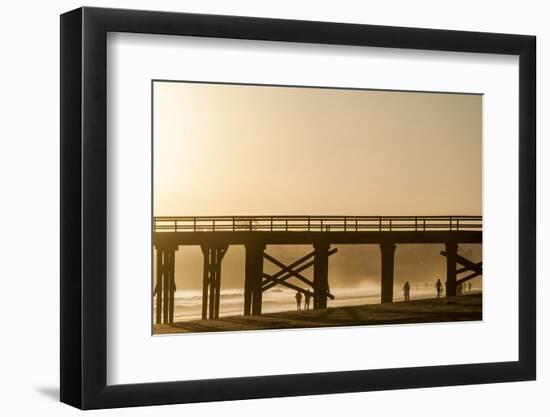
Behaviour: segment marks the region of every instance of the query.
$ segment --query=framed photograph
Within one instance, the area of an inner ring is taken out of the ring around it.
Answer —
[[[535,254],[536,241],[535,142],[535,37],[530,36],[227,16],[93,8],[81,8],[61,15],[61,401],[85,409],[534,380],[536,375]]]

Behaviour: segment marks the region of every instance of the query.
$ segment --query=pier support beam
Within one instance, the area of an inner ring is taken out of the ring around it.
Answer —
[[[221,279],[221,264],[228,247],[227,245],[214,247],[207,245],[201,245],[204,258],[203,267],[202,319],[215,319],[219,318],[220,299]]]
[[[447,261],[447,269],[446,292],[446,296],[456,296],[457,278],[457,269],[456,271],[457,263],[457,251],[458,247],[457,243],[453,242],[447,242],[445,245],[445,249]]]
[[[262,289],[263,267],[265,244],[254,242],[256,243],[250,243],[245,246],[246,255],[245,266],[245,280],[244,303],[244,315],[260,315],[262,310]]]
[[[313,309],[323,309],[327,308],[327,295],[329,291],[328,278],[328,261],[330,246],[330,244],[324,242],[314,243],[314,249],[315,253],[314,258],[314,275],[313,279],[314,297],[314,302]]]
[[[389,303],[393,302],[394,273],[394,257],[396,246],[394,242],[380,242],[381,256],[381,303]]]
[[[157,247],[157,280],[154,292],[156,299],[155,322],[158,324],[166,324],[173,323],[174,319],[174,294],[176,289],[175,280],[175,251],[177,251],[177,247]]]

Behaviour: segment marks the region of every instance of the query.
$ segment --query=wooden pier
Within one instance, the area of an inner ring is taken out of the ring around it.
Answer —
[[[329,257],[336,253],[337,249],[330,246],[341,244],[379,244],[381,256],[381,303],[393,302],[394,270],[394,255],[399,244],[443,244],[445,249],[441,254],[447,258],[447,296],[456,296],[457,283],[461,283],[481,274],[481,263],[474,263],[457,254],[459,244],[482,244],[482,216],[218,216],[212,217],[203,216],[199,217],[154,217],[153,238],[157,256],[156,308],[156,324],[168,324],[174,322],[175,262],[175,253],[180,246],[200,246],[204,257],[203,272],[202,319],[219,319],[222,260],[231,245],[245,246],[244,315],[260,315],[262,311],[262,293],[278,284],[300,292],[313,294],[313,309],[326,309],[328,298],[332,298],[329,282]],[[266,245],[311,245],[313,251],[296,261],[287,265],[266,253]],[[280,268],[277,273],[270,275],[264,272],[264,261],[270,262]],[[308,268],[313,268],[313,280],[309,279],[301,273]],[[293,277],[300,281],[300,286],[287,281]],[[457,281],[457,275],[464,272],[471,273]]]

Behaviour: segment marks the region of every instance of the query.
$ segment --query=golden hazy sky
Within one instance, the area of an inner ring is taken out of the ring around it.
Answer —
[[[154,215],[346,214],[351,215],[394,215],[481,214],[482,192],[482,95],[472,95],[358,90],[154,82]]]
[[[381,91],[154,82],[154,215],[346,214],[351,215],[420,215],[481,214],[482,158],[482,97],[478,95],[415,93]],[[358,285],[380,285],[379,248],[375,245],[344,246],[330,261],[330,281],[332,287],[352,287]],[[396,254],[395,282],[431,282],[445,274],[445,259],[440,255],[441,245],[399,245]],[[179,290],[200,289],[202,284],[202,255],[199,247],[182,247],[176,253],[176,285]],[[224,258],[222,288],[242,289],[244,273],[244,248],[233,245]],[[309,247],[271,246],[268,253],[289,263],[309,252]],[[475,247],[470,255],[469,259],[481,259],[480,248]]]

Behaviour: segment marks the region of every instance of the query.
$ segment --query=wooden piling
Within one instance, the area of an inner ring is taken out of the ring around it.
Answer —
[[[174,320],[175,300],[175,291],[176,287],[175,282],[175,253],[170,251],[170,266],[168,272],[168,279],[170,283],[169,304],[169,311],[168,322],[173,324]]]
[[[248,315],[252,314],[257,315],[261,314],[262,308],[262,290],[263,268],[264,251],[265,247],[264,243],[254,242],[246,245],[245,248],[246,252],[245,269],[245,291],[244,314]]]
[[[202,304],[202,320],[207,319],[208,303],[209,278],[209,254],[210,250],[206,245],[202,245],[201,248],[203,255],[204,262],[203,263],[203,281]]]
[[[217,290],[216,313],[216,318],[219,318],[220,301],[221,297],[221,271],[222,261],[228,249],[228,245],[225,245],[225,246],[219,249],[219,254],[217,266],[217,284],[218,282]]]
[[[251,284],[247,282],[247,275],[245,270],[245,278],[244,299],[244,310],[243,315],[247,316],[251,314],[251,310],[252,292]]]
[[[157,263],[156,267],[157,275],[157,280],[155,292],[156,298],[155,322],[158,324],[167,324],[173,322],[174,313],[175,281],[175,251],[177,251],[177,246],[173,247],[166,247],[162,246],[156,248],[157,252]]]
[[[214,317],[215,293],[214,289],[215,285],[215,270],[216,254],[214,249],[210,248],[209,253],[209,263],[208,267],[209,273],[209,283],[210,281],[209,290],[209,307],[208,318],[213,319]]]
[[[262,297],[261,284],[255,287],[253,293],[253,304],[252,306],[254,315],[261,315],[262,313]]]
[[[169,254],[167,250],[165,253],[165,262],[163,274],[163,312],[162,323],[167,325],[168,321],[168,309],[169,305],[168,304],[170,285],[169,279],[167,271],[169,262]]]
[[[389,303],[393,302],[394,273],[394,257],[396,246],[394,242],[387,241],[380,243],[381,255],[381,303]]]
[[[328,261],[330,246],[328,243],[324,242],[314,243],[315,256],[314,254],[314,276],[313,280],[314,294],[314,302],[313,309],[322,309],[327,308],[328,279]]]
[[[446,296],[456,296],[457,278],[457,252],[458,246],[456,242],[445,242],[445,247],[447,262],[447,271],[446,292]]]
[[[162,323],[161,319],[162,317],[162,309],[163,287],[163,263],[164,251],[157,249],[157,273],[156,296],[156,318],[155,322],[158,324]]]
[[[221,270],[222,250],[218,248],[216,251],[215,277],[215,283],[214,290],[215,294],[214,299],[215,299],[214,310],[214,317],[215,319],[219,318],[220,299],[221,283]]]
[[[203,281],[202,304],[202,319],[214,319],[219,318],[219,314],[221,293],[221,263],[228,247],[227,245],[220,247],[212,247],[205,245],[201,245],[204,259],[203,266]]]

